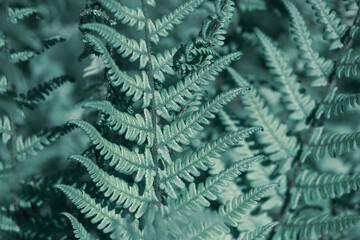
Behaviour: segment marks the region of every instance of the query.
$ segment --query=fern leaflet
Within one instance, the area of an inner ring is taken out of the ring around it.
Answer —
[[[146,182],[148,184],[152,181],[149,177],[154,175],[154,170],[152,169],[154,165],[153,161],[152,156],[149,149],[145,149],[144,154],[141,154],[136,151],[132,151],[120,145],[115,144],[109,141],[102,137],[100,133],[90,124],[84,121],[70,121],[69,123],[73,124],[83,129],[89,136],[91,140],[97,149],[101,150],[100,153],[104,158],[106,160],[111,159],[109,165],[115,168],[115,170],[128,175],[137,172],[135,179],[135,182],[138,182],[142,180],[145,175],[148,178]]]
[[[333,49],[337,49],[343,47],[343,43],[341,41],[342,36],[344,35],[347,29],[347,26],[341,23],[341,21],[337,16],[336,12],[335,11],[330,9],[326,2],[322,0],[307,0],[307,1],[311,6],[315,12],[315,14],[318,23],[321,23],[325,25],[324,30],[324,39],[333,41],[330,47],[331,51]]]
[[[285,104],[286,109],[292,112],[289,117],[294,120],[301,120],[301,124],[308,117],[312,110],[315,106],[315,101],[308,95],[300,93],[301,85],[297,82],[296,77],[292,72],[291,66],[288,66],[287,61],[282,53],[266,35],[258,29],[255,29],[255,32],[263,48],[267,64],[271,71],[274,76],[274,80],[281,85],[279,89],[283,94],[282,99]]]
[[[67,195],[67,196],[78,209],[84,214],[86,218],[91,218],[91,222],[98,225],[97,228],[101,230],[105,233],[112,233],[110,237],[113,239],[117,239],[120,237],[123,239],[143,239],[142,233],[138,228],[138,221],[136,220],[130,223],[128,220],[123,218],[113,210],[110,211],[108,208],[104,208],[86,193],[83,191],[67,185],[57,184],[59,185],[54,186],[59,189]]]
[[[297,178],[295,183],[295,187],[292,193],[292,206],[295,208],[300,197],[303,197],[306,203],[310,203],[318,200],[332,198],[338,198],[347,193],[358,190],[360,183],[360,175],[355,175],[351,176],[346,174],[320,174],[308,170],[304,170]]]
[[[72,215],[68,213],[64,212],[65,213],[61,213],[69,219],[72,225],[74,230],[74,234],[77,239],[82,240],[95,240],[86,230],[82,224]]]
[[[332,116],[337,116],[342,114],[347,111],[352,107],[356,107],[356,106],[360,105],[360,93],[354,94],[337,94],[336,96],[337,87],[332,87],[328,92],[328,93],[324,99],[324,100],[319,106],[316,112],[316,118],[318,119],[324,114],[325,118],[329,119]]]
[[[174,164],[167,165],[164,171],[160,172],[160,177],[161,183],[160,187],[164,188],[168,195],[173,198],[178,198],[172,186],[172,184],[182,189],[186,186],[181,178],[189,182],[194,182],[194,177],[192,176],[198,177],[200,174],[199,169],[204,171],[208,169],[212,164],[211,158],[216,158],[220,156],[219,153],[223,152],[242,141],[247,137],[253,133],[262,129],[259,127],[253,127],[248,129],[240,130],[235,132],[229,133],[219,139],[209,143],[195,152],[182,158],[177,159]]]
[[[309,31],[302,16],[298,10],[293,3],[288,0],[283,0],[284,3],[290,14],[291,18],[290,29],[291,29],[290,33],[292,34],[294,41],[298,49],[300,50],[301,58],[305,60],[305,67],[309,76],[315,77],[315,80],[310,84],[313,86],[325,86],[327,83],[327,79],[334,65],[334,63],[330,60],[325,60],[324,58],[320,57],[318,53],[313,50],[312,46],[312,42]]]

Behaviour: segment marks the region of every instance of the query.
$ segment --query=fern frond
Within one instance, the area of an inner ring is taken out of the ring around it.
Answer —
[[[309,76],[316,78],[311,84],[313,86],[325,86],[327,83],[327,79],[334,65],[334,63],[330,60],[325,60],[324,58],[320,57],[318,53],[313,50],[312,46],[312,42],[311,38],[310,33],[302,16],[294,4],[288,0],[282,0],[287,9],[290,15],[291,19],[290,27],[291,31],[290,32],[297,47],[299,49],[301,58],[305,60],[305,64],[306,72]]]
[[[158,137],[159,152],[164,158],[169,163],[168,151],[167,147],[168,147],[178,152],[182,152],[182,147],[178,144],[183,144],[187,145],[190,143],[189,139],[195,136],[195,134],[202,130],[204,128],[199,124],[209,124],[208,120],[215,117],[213,113],[217,112],[225,105],[234,99],[234,98],[243,93],[251,89],[248,87],[244,87],[242,88],[234,89],[216,96],[215,99],[207,103],[200,108],[199,111],[195,112],[187,117],[171,124],[164,126],[162,132],[158,131],[159,132]]]
[[[91,31],[96,33],[100,36],[105,39],[105,40],[111,47],[115,48],[122,57],[126,58],[130,56],[129,61],[133,62],[140,59],[140,68],[144,68],[148,62],[149,58],[147,52],[148,52],[145,41],[141,39],[139,44],[136,40],[128,38],[125,36],[119,33],[114,29],[104,24],[98,23],[88,23],[80,25],[80,29],[83,31]]]
[[[224,207],[224,205],[220,206],[218,214],[213,214],[213,218],[210,222],[206,219],[200,219],[198,225],[207,227],[199,227],[199,230],[197,231],[198,235],[207,236],[212,239],[219,239],[219,235],[229,232],[230,230],[227,226],[223,226],[223,222],[233,227],[236,227],[240,221],[244,221],[244,215],[246,215],[256,206],[258,201],[265,196],[265,194],[278,185],[275,184],[269,184],[252,190],[248,193],[235,198],[231,201],[228,201]],[[266,234],[265,228],[264,230],[253,234]],[[218,225],[223,227],[219,228],[218,229]],[[190,221],[191,223],[192,219],[191,217]],[[218,238],[214,237],[217,236]]]
[[[355,151],[356,149],[360,148],[360,132],[353,133],[346,133],[342,134],[330,133],[323,133],[320,138],[316,141],[310,142],[308,146],[311,152],[312,157],[316,160],[318,160],[323,157],[324,157],[327,152],[331,157],[335,157],[343,154],[347,152]]]
[[[171,31],[174,27],[174,25],[180,24],[183,19],[187,16],[194,12],[202,3],[206,1],[207,0],[188,0],[188,1],[178,7],[167,15],[164,16],[160,19],[156,19],[153,23],[152,21],[148,21],[150,36],[151,39],[156,45],[159,41],[159,37],[164,37],[168,36],[170,30]]]
[[[263,48],[266,61],[268,67],[270,68],[271,72],[274,76],[274,81],[280,84],[279,90],[283,93],[282,99],[285,104],[285,108],[293,113],[289,114],[290,119],[297,120],[301,120],[301,122],[304,122],[311,112],[315,105],[315,101],[310,97],[312,96],[300,93],[301,84],[297,82],[296,75],[292,74],[292,69],[289,65],[283,54],[275,45],[270,39],[270,38],[258,29],[255,29],[255,32]]]
[[[72,131],[75,128],[70,124],[65,124],[63,125],[44,130],[38,133],[25,138],[21,135],[16,138],[16,146],[15,148],[16,160],[21,161],[25,161],[29,155],[36,156],[38,152],[57,140],[64,135]]]
[[[148,184],[151,178],[155,173],[153,169],[154,165],[153,161],[152,156],[148,148],[145,149],[145,153],[141,154],[136,151],[132,151],[120,145],[115,144],[109,141],[102,137],[100,133],[95,129],[95,127],[85,121],[73,120],[68,123],[73,124],[83,129],[89,136],[96,148],[100,150],[100,154],[107,160],[111,159],[109,165],[115,168],[115,170],[128,175],[137,172],[135,179],[135,182],[138,182],[142,180],[144,176],[146,176]]]
[[[44,49],[47,49],[59,43],[66,41],[66,40],[65,36],[61,35],[54,35],[56,36],[49,37],[45,39],[42,40],[42,42]]]
[[[126,93],[126,96],[132,96],[133,102],[143,99],[143,108],[149,106],[152,96],[150,92],[151,88],[147,75],[143,70],[141,78],[137,74],[134,78],[130,76],[125,72],[121,71],[108,51],[103,43],[96,37],[90,34],[85,34],[83,37],[86,42],[90,42],[94,46],[94,50],[99,53],[102,60],[105,66],[108,70],[108,77],[110,80],[111,85],[116,87],[121,85],[120,90]]]
[[[315,15],[318,23],[321,23],[325,25],[324,30],[324,39],[327,40],[331,40],[332,42],[330,48],[330,50],[337,49],[343,47],[343,43],[341,41],[342,36],[344,35],[348,27],[344,24],[342,24],[335,11],[330,9],[330,8],[325,1],[321,0],[307,0],[307,3],[309,3],[314,11],[315,11]]]
[[[220,206],[219,210],[219,214],[224,220],[228,224],[233,227],[236,227],[238,223],[242,220],[242,216],[249,213],[256,206],[258,201],[265,196],[265,194],[272,190],[278,186],[278,184],[269,184],[251,190],[249,193],[243,194],[236,198],[231,201],[229,201],[224,205]]]
[[[120,214],[115,212],[115,210],[110,211],[107,207],[104,208],[86,193],[83,191],[67,185],[58,184],[54,186],[61,190],[71,201],[80,211],[87,218],[91,218],[91,222],[94,224],[97,224],[97,228],[105,233],[111,233],[111,239],[118,239],[119,236],[123,239],[143,239],[142,232],[139,230],[138,221],[137,219],[130,223],[127,219],[122,218]]]
[[[0,118],[0,133],[2,136],[2,141],[6,144],[11,138],[11,133],[12,129],[9,117],[5,115],[1,117]]]
[[[263,135],[263,137],[259,137],[258,140],[261,144],[265,144],[266,146],[263,152],[267,153],[272,161],[276,161],[281,160],[290,159],[294,158],[299,147],[296,138],[287,136],[288,129],[286,125],[280,123],[279,119],[270,112],[263,99],[260,98],[255,89],[244,94],[241,98],[245,106],[245,108],[249,113],[250,117],[255,121],[251,121],[251,125],[258,125],[263,127],[264,129],[260,136]],[[245,79],[234,70],[232,68],[228,68],[228,70],[238,86],[245,86],[249,84]]]
[[[183,193],[181,198],[177,200],[168,199],[169,209],[174,214],[188,215],[186,214],[192,211],[198,211],[204,207],[208,207],[211,203],[206,199],[212,200],[216,200],[217,198],[216,194],[220,193],[223,186],[226,186],[227,182],[232,181],[234,177],[239,175],[250,167],[255,163],[263,160],[264,158],[262,155],[253,157],[242,159],[234,163],[233,165],[217,174],[207,178],[205,183],[201,183],[196,187],[194,183],[191,183],[188,190]]]
[[[95,240],[95,239],[91,234],[87,232],[83,225],[72,215],[68,213],[64,212],[63,211],[62,215],[66,216],[70,221],[74,230],[75,231],[73,231],[76,238],[80,240]]]
[[[326,235],[337,232],[341,232],[353,226],[354,226],[360,222],[360,216],[333,216],[325,215],[323,216],[317,216],[309,218],[302,218],[304,217],[295,218],[292,216],[288,217],[283,223],[276,228],[276,234],[274,239],[278,239],[284,237],[281,239],[316,239],[321,236]]]
[[[29,50],[24,50],[26,51],[23,51],[11,53],[10,58],[11,62],[16,64],[19,63],[25,63],[29,61],[34,58],[36,54],[40,54],[42,52],[37,52]],[[41,51],[44,51],[54,45],[61,42],[63,42],[67,39],[65,37],[61,35],[56,35],[58,36],[55,36],[42,40],[43,46],[44,49]]]
[[[0,230],[3,231],[12,232],[16,232],[16,233],[20,232],[20,228],[19,227],[14,220],[2,214],[0,214]]]
[[[61,86],[67,82],[74,82],[75,80],[72,76],[68,75],[64,75],[59,77],[50,80],[46,82],[40,84],[36,87],[32,89],[28,90],[29,91],[25,94],[21,94],[17,95],[16,94],[12,92],[8,92],[7,94],[16,101],[19,105],[24,106],[30,109],[34,109],[34,107],[38,105],[40,101],[44,101],[46,97],[50,95],[50,93]]]
[[[165,170],[160,172],[161,188],[165,189],[169,196],[173,198],[178,198],[172,186],[172,184],[177,186],[182,189],[184,189],[185,185],[182,179],[184,179],[189,182],[194,182],[194,177],[192,176],[198,177],[200,174],[199,169],[204,171],[208,169],[213,163],[211,159],[219,157],[221,152],[224,152],[232,146],[236,145],[250,135],[257,131],[261,130],[261,127],[253,127],[227,134],[219,139],[209,143],[195,152],[182,158],[177,159],[174,164],[170,164],[166,166]]]
[[[155,100],[157,108],[157,114],[169,120],[172,118],[169,114],[169,110],[180,111],[181,106],[188,104],[186,99],[193,97],[192,91],[200,91],[200,86],[209,84],[209,81],[214,81],[216,76],[226,67],[232,62],[237,60],[243,55],[239,51],[220,58],[213,63],[207,66],[200,68],[196,71],[186,76],[184,80],[177,83],[176,86],[171,86],[167,89],[162,89],[161,92],[155,92]]]
[[[351,55],[353,51],[353,48],[350,48],[341,59],[340,62],[340,64],[336,71],[338,78],[341,78],[342,75],[346,75],[344,76],[349,77],[355,75],[356,75],[360,67],[360,55],[357,55],[352,57]]]
[[[318,119],[324,114],[325,118],[329,119],[332,116],[337,116],[342,114],[347,111],[351,108],[360,105],[360,93],[354,94],[337,94],[336,96],[337,87],[332,87],[324,99],[324,101],[320,104],[316,113],[316,118]]]
[[[125,139],[132,141],[136,141],[138,145],[142,145],[147,139],[148,146],[152,147],[154,143],[154,135],[152,121],[150,112],[146,109],[144,109],[144,117],[139,114],[135,114],[135,116],[120,111],[113,107],[111,103],[107,101],[99,101],[97,102],[91,102],[84,104],[84,107],[96,109],[108,115],[107,119],[110,126],[112,126],[112,130],[117,131],[120,135],[125,133]]]
[[[242,232],[240,234],[237,240],[256,240],[265,239],[270,233],[275,226],[278,225],[278,222],[273,222],[268,224],[267,224],[256,229],[252,231]]]
[[[360,186],[360,175],[334,174],[329,173],[321,174],[307,170],[303,170],[299,175],[296,180],[295,187],[292,191],[292,202],[291,204],[295,209],[299,200],[302,196],[306,203],[310,203],[316,201],[324,199],[334,198],[338,198],[345,194],[348,194],[352,191],[357,191]]]
[[[34,58],[36,53],[35,52],[30,50],[26,50],[26,51],[17,52],[13,53],[10,55],[10,59],[12,63],[18,63],[27,62],[33,58]]]
[[[203,24],[203,27],[201,31],[203,38],[208,42],[209,42],[211,47],[221,46],[224,45],[225,36],[227,32],[226,28],[229,24],[233,18],[233,17],[235,10],[235,5],[234,1],[230,0],[226,1],[216,1],[215,4],[215,9],[217,21],[216,26],[214,30],[210,30],[212,25],[211,23],[207,24]],[[211,36],[206,36],[208,31],[210,35]]]
[[[172,61],[174,56],[177,51],[177,48],[173,48],[169,50],[165,50],[162,54],[160,53],[151,56],[151,59],[152,67],[154,75],[153,78],[162,83],[166,80],[165,79],[164,73],[166,73],[172,75],[175,73],[172,67]]]
[[[149,204],[156,201],[155,191],[151,188],[153,181],[154,176],[146,176],[146,190],[143,195],[139,195],[139,190],[137,184],[130,186],[124,181],[117,177],[110,175],[106,172],[101,169],[94,163],[88,158],[78,155],[73,155],[68,158],[77,161],[85,166],[96,186],[100,188],[99,190],[104,193],[105,197],[110,197],[110,201],[114,202],[119,205],[123,205],[124,208],[128,208],[130,212],[136,212],[135,217],[139,218],[143,215],[147,208]]]
[[[9,21],[15,24],[19,23],[18,22],[18,20],[23,20],[28,17],[33,16],[34,16],[38,19],[42,18],[41,17],[40,11],[37,9],[30,7],[26,8],[8,8],[8,13]]]
[[[101,0],[97,1],[100,2],[103,7],[110,12],[114,14],[114,16],[117,20],[121,21],[122,24],[126,24],[131,27],[137,24],[137,30],[141,30],[144,28],[145,24],[145,18],[143,13],[141,9],[137,7],[138,8],[131,8],[124,5],[119,2],[120,1],[114,0]]]

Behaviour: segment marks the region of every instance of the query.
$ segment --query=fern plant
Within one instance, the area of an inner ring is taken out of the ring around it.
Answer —
[[[267,97],[263,86],[255,82],[257,89],[240,96],[247,112],[244,117],[244,122],[249,126],[263,125],[264,131],[256,136],[255,142],[250,145],[241,147],[239,151],[261,152],[270,159],[245,177],[251,188],[271,179],[281,179],[279,191],[266,202],[254,216],[263,214],[267,217],[257,223],[261,225],[275,221],[279,222],[270,235],[268,239],[350,239],[353,232],[345,233],[359,223],[359,214],[355,207],[348,206],[342,211],[335,211],[337,201],[344,201],[344,195],[356,196],[358,173],[335,173],[324,170],[324,166],[332,163],[331,157],[347,159],[346,153],[355,151],[360,148],[358,132],[337,132],[328,127],[332,125],[324,120],[337,116],[342,116],[358,105],[357,99],[358,89],[353,93],[337,93],[344,78],[357,74],[357,59],[350,54],[358,47],[356,34],[359,18],[358,9],[358,1],[354,1],[350,11],[356,10],[349,25],[344,24],[335,11],[324,1],[311,0],[307,2],[314,12],[314,19],[323,29],[323,39],[329,42],[327,56],[323,56],[315,50],[311,30],[295,1],[283,0],[282,3],[290,22],[289,32],[297,51],[297,59],[303,67],[295,69],[278,43],[274,42],[264,31],[254,27],[254,34],[269,73],[268,77],[272,79],[269,85],[279,98],[279,102],[275,100],[271,102],[271,97]],[[239,86],[248,85],[252,78],[247,79],[233,68],[227,68],[231,78]],[[236,120],[229,116],[221,120],[226,127],[236,127]],[[339,57],[333,57],[331,50],[336,50]],[[319,88],[318,94],[314,94],[315,87]],[[284,109],[273,112],[268,109],[280,109]],[[274,107],[274,102],[282,107]],[[298,75],[303,78],[300,83]],[[309,87],[306,82],[310,82]]]
[[[262,131],[262,127],[257,126],[237,129],[204,144],[193,144],[205,127],[223,107],[237,97],[248,93],[251,89],[248,84],[217,94],[213,99],[207,99],[206,90],[221,72],[233,62],[239,59],[242,55],[239,51],[222,56],[220,50],[235,10],[234,1],[219,0],[207,5],[212,11],[211,15],[203,21],[203,25],[197,37],[190,40],[186,43],[161,52],[157,52],[163,38],[168,36],[176,25],[180,24],[184,18],[196,11],[206,1],[198,0],[189,0],[179,6],[168,14],[156,19],[150,19],[151,4],[144,0],[139,7],[132,8],[117,1],[100,1],[99,11],[118,22],[143,32],[143,36],[138,41],[126,36],[104,19],[83,19],[80,26],[87,52],[94,54],[102,60],[105,67],[105,76],[112,90],[105,101],[87,102],[84,107],[97,110],[101,119],[95,126],[81,120],[75,120],[70,122],[85,131],[96,150],[95,154],[73,155],[69,158],[78,162],[85,167],[98,190],[93,192],[66,185],[56,185],[69,199],[102,233],[93,230],[71,213],[64,213],[73,226],[75,237],[82,239],[100,238],[123,239],[198,239],[219,238],[224,235],[229,235],[231,228],[236,227],[243,216],[256,207],[257,202],[278,185],[270,182],[263,186],[242,194],[216,207],[215,200],[221,198],[225,187],[254,164],[263,160],[263,156],[253,155],[236,159],[232,165],[218,173],[210,174],[209,170],[223,152],[241,143],[256,132]],[[130,74],[116,62],[116,54],[120,55],[124,64],[135,62],[138,66],[138,73]],[[267,235],[276,224],[274,223],[247,235],[260,237]],[[128,104],[126,109],[117,104],[116,98],[124,99]],[[97,202],[99,193],[105,201]],[[103,167],[98,165],[99,160],[104,163]],[[89,5],[88,12],[95,5]]]

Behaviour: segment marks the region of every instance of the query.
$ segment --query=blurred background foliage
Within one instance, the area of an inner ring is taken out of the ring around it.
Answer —
[[[0,239],[72,239],[71,228],[60,214],[65,208],[66,202],[62,195],[54,193],[53,184],[61,182],[71,184],[85,177],[86,173],[67,160],[68,155],[85,151],[88,145],[88,139],[81,131],[72,131],[71,127],[64,125],[70,119],[86,119],[94,122],[98,116],[82,111],[81,104],[87,100],[106,99],[108,88],[103,76],[103,65],[95,56],[78,61],[84,47],[78,27],[80,19],[87,17],[88,2],[83,0],[0,0],[1,7],[0,20],[0,126],[2,137],[0,148]],[[304,75],[304,65],[299,59],[299,53],[289,35],[289,16],[280,0],[236,0],[237,11],[229,29],[225,45],[221,50],[224,54],[241,50],[245,56],[233,66],[256,87],[267,102],[274,113],[286,112],[279,107],[279,94],[274,89],[269,72],[265,65],[257,44],[257,40],[253,32],[254,27],[260,28],[280,45],[304,85],[304,90],[319,99],[321,95],[309,88],[310,78]],[[185,23],[178,26],[156,51],[164,50],[197,36],[203,20],[208,16],[211,8],[205,3],[197,14],[185,19]],[[37,102],[34,110],[16,102],[10,93],[25,93],[45,82],[66,74],[72,76],[75,82],[67,82],[52,91],[45,99]],[[315,23],[310,7],[301,0],[294,1],[306,20],[312,35],[314,47],[322,56],[334,58],[329,50],[329,43],[323,40],[321,26]],[[359,151],[336,158],[329,158],[317,167],[322,171],[337,173],[350,173],[359,172]],[[326,121],[326,127],[337,132],[351,132],[360,131],[360,112],[358,107],[344,115]],[[359,205],[360,193],[355,193],[352,202],[346,203],[348,195],[331,203],[326,202],[341,211],[360,213]],[[158,17],[177,7],[183,1],[173,0],[159,0],[150,17]],[[209,97],[236,86],[227,74],[223,74],[209,90]],[[332,0],[329,4],[346,23],[354,18],[355,11],[346,11],[347,4],[343,1]],[[199,139],[200,143],[217,138],[226,130],[219,120],[212,122],[211,131],[204,131]],[[235,100],[226,108],[233,118],[239,119],[238,126],[246,126],[246,119],[240,100]],[[360,83],[358,75],[339,82],[339,91],[346,93],[359,93]],[[274,203],[269,203],[270,212],[244,220],[244,224],[252,224],[256,227],[261,226],[272,220],[267,216],[280,205]],[[31,8],[37,12],[16,21],[11,20],[9,9]],[[216,168],[218,172],[239,157],[236,149],[228,152]],[[66,39],[44,50],[44,39],[61,34]],[[30,136],[36,136],[32,146],[22,150],[19,137],[24,139]],[[138,37],[141,33],[132,31],[123,24],[119,24],[118,29],[129,37]],[[10,56],[23,51],[34,52],[23,59],[15,60]],[[129,74],[138,67],[134,64],[124,63],[118,58],[118,64],[124,64]],[[140,1],[128,0],[122,2],[128,6],[139,6]],[[245,175],[236,184],[243,186],[250,186]],[[353,239],[360,239],[360,231],[354,228],[353,233],[358,232]],[[70,127],[65,131],[53,128],[57,126]],[[354,45],[354,51],[359,52],[359,45]],[[229,190],[229,199],[233,198],[233,192]],[[17,157],[24,152],[26,157]],[[335,236],[331,239],[342,239]]]

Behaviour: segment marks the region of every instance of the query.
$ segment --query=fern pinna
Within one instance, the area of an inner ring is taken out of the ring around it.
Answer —
[[[86,103],[84,107],[100,111],[96,126],[80,119],[69,122],[84,130],[89,137],[95,149],[94,154],[73,155],[69,158],[84,166],[97,187],[97,191],[84,190],[68,185],[56,185],[85,216],[103,233],[96,231],[78,217],[68,213],[64,213],[73,226],[75,236],[79,239],[106,238],[117,239],[217,239],[230,233],[247,213],[256,207],[257,202],[278,186],[276,182],[269,182],[248,192],[237,196],[219,205],[215,200],[224,199],[223,194],[225,188],[243,172],[264,159],[260,154],[240,157],[230,166],[217,173],[210,173],[215,160],[219,158],[223,152],[240,144],[256,132],[262,131],[263,127],[257,126],[237,129],[203,144],[197,140],[206,126],[224,106],[237,97],[252,91],[248,83],[221,93],[210,99],[207,91],[218,75],[227,67],[243,55],[238,51],[223,56],[219,51],[224,42],[227,29],[235,11],[234,1],[220,0],[210,3],[203,0],[188,0],[166,15],[154,20],[149,17],[155,2],[142,0],[137,7],[131,7],[114,0],[100,0],[89,4],[80,25],[85,45],[85,55],[94,54],[103,61],[105,68],[105,76],[111,89],[106,100]],[[162,39],[168,36],[176,25],[180,24],[187,16],[197,11],[203,4],[213,12],[204,20],[198,36],[179,46],[154,53],[159,47]],[[143,32],[143,37],[138,40],[125,36],[116,25],[120,23]],[[266,236],[276,224],[276,222],[264,226],[252,233],[245,234],[243,238]],[[137,73],[131,73],[122,67],[126,64],[130,65],[135,63],[139,67]],[[127,106],[121,108],[116,99],[128,102]],[[101,14],[92,15],[95,10]],[[119,56],[123,65],[119,65]]]

